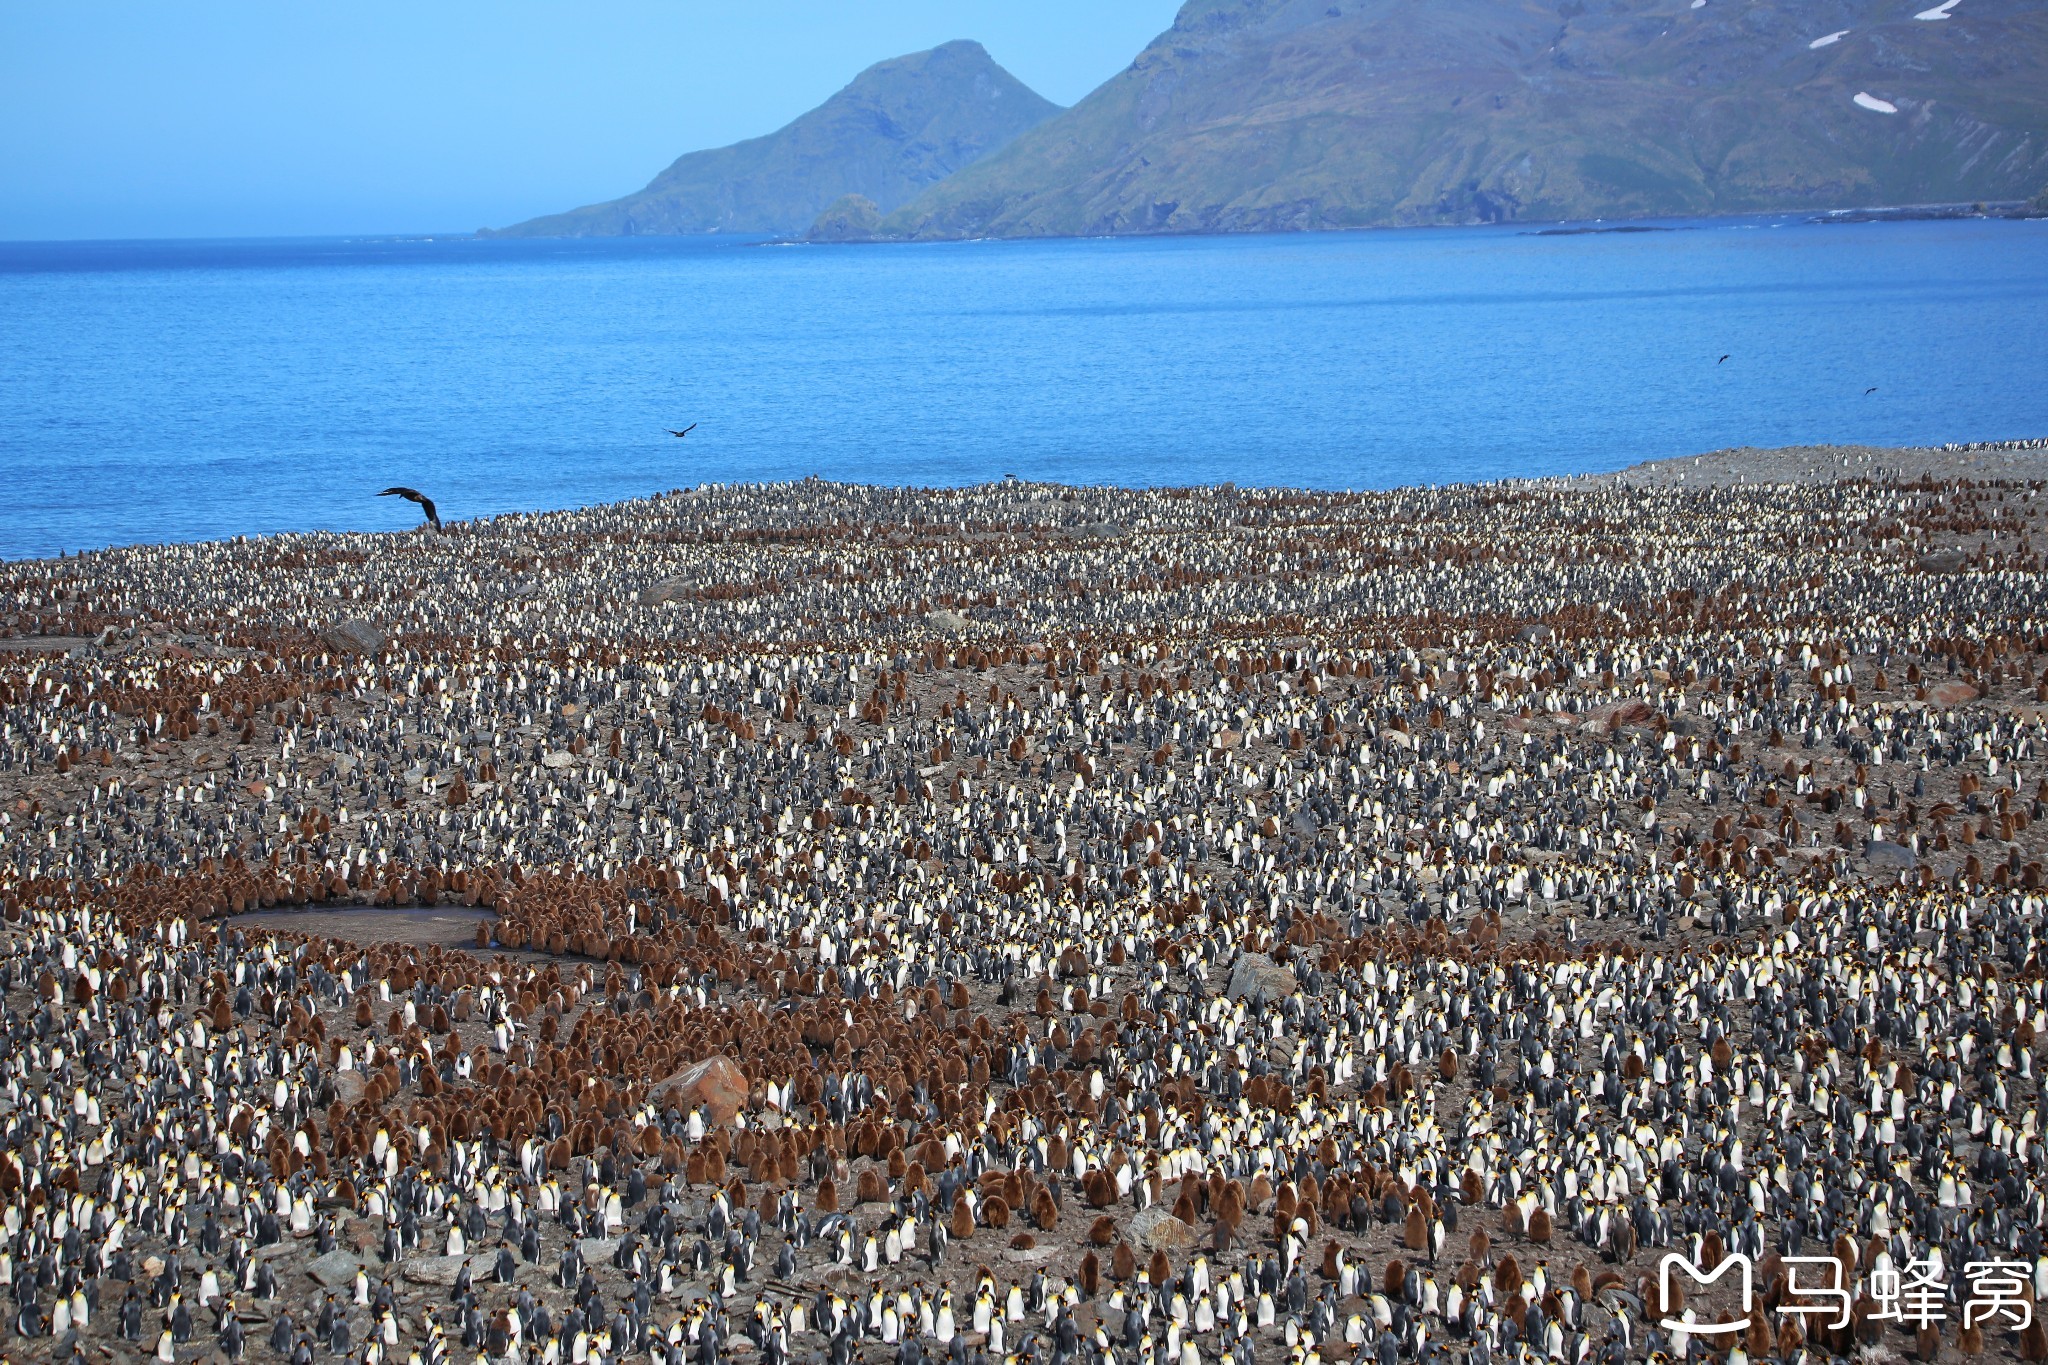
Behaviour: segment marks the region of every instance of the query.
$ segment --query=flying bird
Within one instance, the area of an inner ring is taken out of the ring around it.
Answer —
[[[395,486],[381,491],[378,496],[398,496],[419,505],[427,518],[437,531],[443,528],[432,500],[418,491],[409,487]]]
[[[681,438],[686,436],[699,424],[694,422],[682,430],[666,429],[672,437]]]
[[[1724,354],[1717,361],[1717,365],[1724,363],[1731,356],[1728,354]]]
[[[1865,389],[1865,397],[1878,391],[1876,385]]]

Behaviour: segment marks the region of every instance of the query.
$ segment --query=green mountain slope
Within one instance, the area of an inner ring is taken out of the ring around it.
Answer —
[[[822,105],[768,136],[680,157],[641,191],[617,200],[535,219],[501,231],[504,236],[595,236],[705,233],[794,234],[809,226],[821,211],[846,195],[862,195],[885,212],[1056,114],[1059,110],[1001,68],[978,43],[961,41],[871,66]]]
[[[1941,18],[1916,19],[1929,0],[1623,0],[1189,0],[1172,28],[1087,99],[885,217],[880,236],[935,237],[1285,230],[1371,225],[1699,214],[1878,204],[2027,199],[2048,177],[2048,7],[2035,0],[1954,0]]]

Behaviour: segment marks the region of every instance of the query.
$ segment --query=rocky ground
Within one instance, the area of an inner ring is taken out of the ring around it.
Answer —
[[[1246,1359],[1538,1355],[2048,1354],[2041,1329],[1963,1323],[1966,1264],[2020,1263],[2030,1311],[2044,1202],[2036,1078],[2044,828],[2043,450],[1730,452],[1560,484],[1335,495],[1236,489],[1138,493],[1017,484],[925,494],[816,484],[687,490],[637,505],[460,525],[445,536],[301,536],[10,565],[0,585],[0,905],[5,907],[5,1261],[19,1354],[590,1357]],[[1932,1337],[1885,1325],[1868,1299],[1841,1331],[1788,1314],[1781,1256],[1828,1247],[1868,1273],[1942,1254],[1957,1292]],[[1731,1248],[1755,1257],[1757,1294],[1742,1332],[1712,1337],[1657,1321],[1745,1316],[1726,1283],[1660,1304],[1656,1267],[1669,1250],[1712,1265]]]

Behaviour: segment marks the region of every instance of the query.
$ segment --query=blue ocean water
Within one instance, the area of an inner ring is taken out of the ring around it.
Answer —
[[[522,241],[404,240],[0,244],[0,556],[299,528],[402,528],[417,520],[411,506],[371,495],[391,482],[425,488],[449,517],[597,502],[706,481],[821,477],[919,485],[1021,478],[1137,485],[1223,481],[1359,488],[1584,471],[1733,445],[1842,441],[1914,443],[2048,435],[2048,223],[1962,221],[1846,225],[1747,220],[1561,236],[1512,227],[1286,236],[812,247],[719,240]]]

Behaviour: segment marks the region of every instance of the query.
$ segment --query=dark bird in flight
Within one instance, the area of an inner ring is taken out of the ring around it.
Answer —
[[[699,424],[694,422],[682,430],[666,429],[672,437],[681,438],[686,436]]]
[[[1728,354],[1724,354],[1717,361],[1717,365],[1724,363],[1731,356]]]
[[[1865,389],[1865,397],[1878,391],[1876,386]]]
[[[443,528],[432,500],[415,489],[399,486],[384,489],[378,496],[398,496],[419,505],[427,518],[437,531]]]

